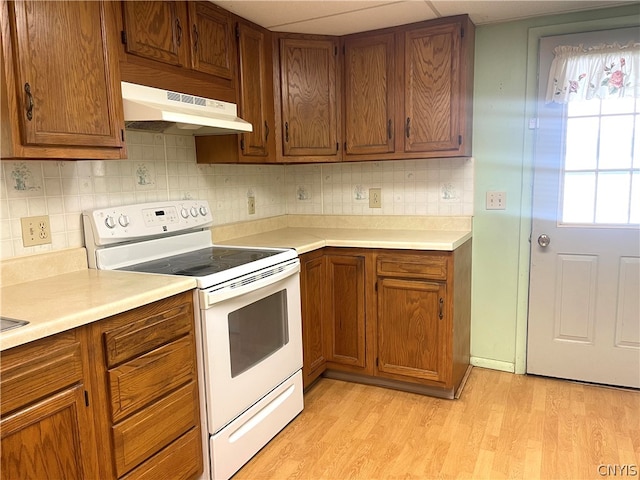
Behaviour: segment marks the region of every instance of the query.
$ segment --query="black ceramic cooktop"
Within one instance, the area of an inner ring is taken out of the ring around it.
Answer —
[[[156,260],[141,263],[121,268],[123,270],[150,273],[180,275],[184,276],[201,277],[217,273],[281,253],[277,250],[256,250],[248,248],[222,247],[214,246]]]

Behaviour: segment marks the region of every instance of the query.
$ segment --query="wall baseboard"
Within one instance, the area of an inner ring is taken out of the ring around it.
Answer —
[[[473,357],[473,355],[470,359],[470,363],[475,367],[479,367],[484,368],[502,371],[513,373],[515,372],[515,364],[512,362],[507,362],[496,360],[479,357]]]

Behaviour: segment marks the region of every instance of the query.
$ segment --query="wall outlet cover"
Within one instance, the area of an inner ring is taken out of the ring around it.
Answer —
[[[370,188],[369,191],[369,207],[372,208],[381,208],[382,205],[381,188]]]
[[[486,194],[486,210],[502,210],[506,209],[506,192],[496,191],[487,191]]]
[[[33,246],[51,243],[51,232],[49,219],[48,215],[41,216],[25,217],[21,218],[22,236],[24,248],[25,247]]]
[[[251,196],[249,197],[248,198],[248,214],[251,215],[255,214],[255,197]]]

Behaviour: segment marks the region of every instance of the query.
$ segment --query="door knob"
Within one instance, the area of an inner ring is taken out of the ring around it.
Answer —
[[[546,234],[541,234],[538,238],[537,243],[542,247],[547,247],[550,243],[550,237]]]

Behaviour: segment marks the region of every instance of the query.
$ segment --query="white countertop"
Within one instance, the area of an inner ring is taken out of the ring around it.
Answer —
[[[13,329],[0,333],[0,351],[105,318],[195,288],[197,283],[192,278],[184,277],[125,272],[85,269],[2,287],[1,292],[0,315],[10,318],[29,321],[28,325]]]
[[[412,230],[329,228],[286,227],[281,229],[245,236],[237,237],[217,242],[219,244],[245,246],[257,246],[295,248],[300,255],[326,246],[339,247],[379,248],[453,251],[472,237],[471,231],[427,230]]]

